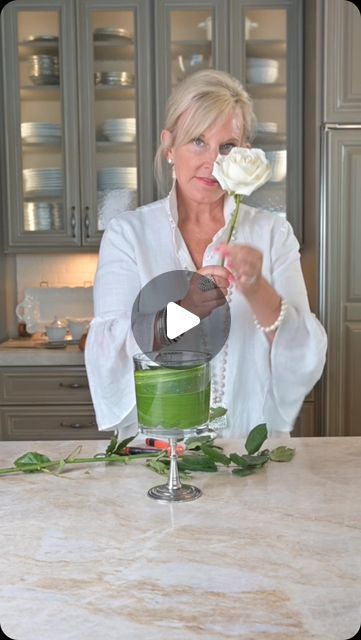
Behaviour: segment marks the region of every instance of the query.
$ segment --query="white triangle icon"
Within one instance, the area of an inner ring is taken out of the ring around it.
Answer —
[[[200,318],[196,315],[173,302],[169,302],[167,305],[167,336],[169,339],[173,339],[181,335],[196,326],[200,323]]]

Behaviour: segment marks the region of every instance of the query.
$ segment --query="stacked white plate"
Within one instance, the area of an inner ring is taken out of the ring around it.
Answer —
[[[257,125],[257,133],[276,133],[278,130],[278,126],[276,122],[258,122]]]
[[[105,120],[102,126],[102,132],[109,140],[119,142],[134,142],[136,137],[136,118],[121,118],[119,119],[111,119]]]
[[[26,202],[24,205],[24,227],[25,231],[37,231],[58,230],[62,230],[64,225],[63,222],[63,217],[62,206],[60,203],[42,202]]]
[[[97,177],[97,187],[98,191],[111,190],[119,188],[137,189],[137,167],[112,167],[98,170]]]
[[[24,41],[27,42],[43,42],[45,43],[50,42],[48,43],[58,42],[59,38],[57,35],[40,34],[38,35],[31,35]]]
[[[21,136],[24,141],[30,143],[59,143],[61,138],[61,125],[59,124],[32,122],[23,122],[21,125]]]
[[[246,64],[246,72],[247,82],[252,83],[273,83],[277,80],[279,71],[279,64],[278,60],[262,58],[256,58],[248,57]]]
[[[48,168],[42,169],[27,169],[23,170],[23,178],[24,192],[42,195],[62,196],[63,178],[62,170],[54,168]]]
[[[123,71],[105,71],[100,73],[100,75],[95,75],[95,82],[97,83],[99,82],[104,85],[111,85],[132,86],[134,83],[134,74]]]
[[[131,34],[125,29],[121,28],[95,28],[93,34],[94,40],[103,40],[120,39],[131,40],[132,38]]]
[[[30,59],[31,64],[29,77],[34,84],[39,85],[59,84],[59,68],[58,57],[46,54],[32,55]]]

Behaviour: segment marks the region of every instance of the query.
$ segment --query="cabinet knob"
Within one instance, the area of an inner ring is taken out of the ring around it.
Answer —
[[[84,210],[85,210],[84,222],[85,232],[85,237],[88,238],[90,237],[89,229],[90,225],[89,208],[90,210],[89,206],[85,206]]]
[[[59,387],[73,389],[87,389],[90,387],[86,384],[74,383],[70,383],[66,384],[61,382],[59,383]]]
[[[87,428],[91,428],[95,426],[96,425],[95,421],[91,421],[88,423],[80,423],[76,422],[67,424],[67,423],[60,422],[60,427],[71,428],[76,429]]]
[[[71,216],[70,221],[72,233],[72,237],[75,238],[76,236],[76,208],[77,207],[73,206],[71,208]]]

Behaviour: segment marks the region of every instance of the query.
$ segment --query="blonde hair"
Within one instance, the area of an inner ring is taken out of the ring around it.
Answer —
[[[243,143],[251,141],[254,134],[256,120],[253,110],[252,100],[239,80],[225,72],[212,69],[208,69],[193,73],[176,86],[169,97],[166,106],[166,114],[164,128],[170,132],[171,136],[169,144],[162,142],[159,146],[155,157],[154,170],[158,184],[163,185],[165,176],[165,165],[164,161],[169,148],[175,145],[179,146],[188,142],[201,134],[219,118],[228,116],[230,112],[240,112],[244,124]],[[188,110],[187,117],[180,122],[180,117]]]

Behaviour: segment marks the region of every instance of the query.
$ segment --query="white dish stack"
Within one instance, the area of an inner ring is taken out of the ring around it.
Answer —
[[[23,122],[21,125],[21,135],[23,140],[28,143],[38,143],[42,144],[47,143],[59,143],[61,139],[61,125],[59,124],[35,122]]]
[[[63,212],[61,203],[41,202],[24,202],[24,231],[39,231],[62,230],[64,226],[63,221]]]
[[[266,84],[273,83],[277,80],[279,71],[279,63],[277,60],[262,58],[258,58],[248,57],[246,65],[246,74],[247,82],[257,84],[265,83]]]
[[[134,74],[123,71],[118,71],[113,71],[96,72],[94,78],[96,84],[109,85],[114,86],[118,85],[123,86],[134,86]]]
[[[36,85],[54,85],[59,84],[59,64],[58,57],[56,56],[45,54],[39,54],[30,56],[30,70],[29,79]]]
[[[115,39],[128,40],[132,41],[132,36],[129,31],[123,28],[104,28],[100,27],[94,29],[93,36],[94,40],[110,40]]]
[[[42,195],[61,196],[63,188],[63,174],[62,170],[55,168],[45,168],[37,169],[27,169],[23,170],[23,180],[24,190],[26,193],[30,193]]]
[[[276,133],[278,130],[278,126],[276,122],[258,122],[257,125],[257,132],[258,134],[271,133]]]
[[[134,142],[136,138],[136,118],[120,118],[118,119],[111,119],[105,120],[102,126],[102,131],[105,137],[111,141],[118,142]]]
[[[109,168],[104,168],[97,171],[97,187],[98,191],[111,190],[119,188],[125,188],[133,190],[137,189],[137,167],[111,167]]]

